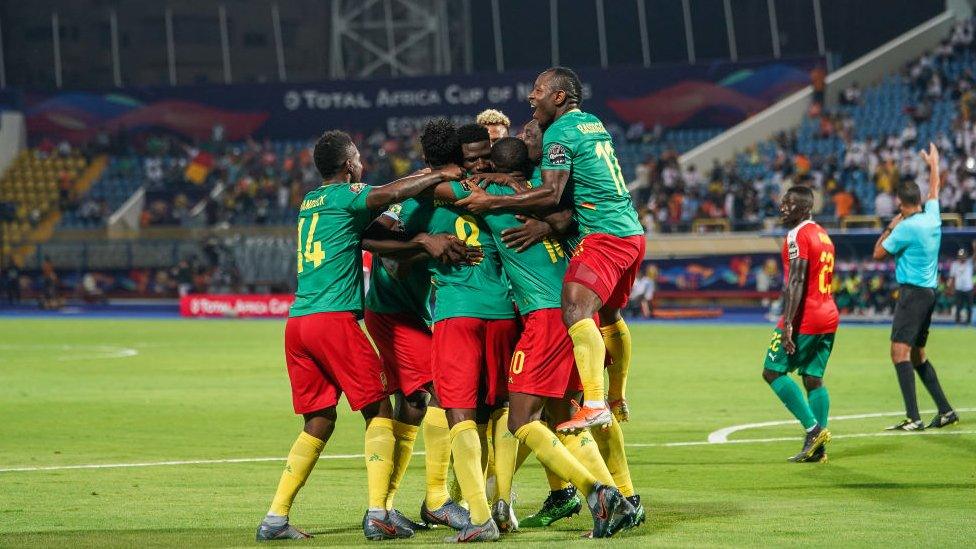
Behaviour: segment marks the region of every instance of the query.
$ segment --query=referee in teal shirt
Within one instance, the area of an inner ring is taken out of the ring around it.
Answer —
[[[938,408],[938,415],[929,423],[928,428],[939,428],[958,422],[959,418],[945,396],[934,368],[926,355],[925,349],[936,299],[935,292],[938,282],[938,257],[941,241],[941,217],[938,198],[940,184],[939,153],[934,144],[930,144],[929,151],[921,151],[921,156],[929,168],[929,193],[923,207],[918,185],[911,181],[899,183],[896,191],[899,201],[899,213],[882,233],[875,245],[873,256],[877,261],[893,255],[896,266],[896,279],[899,285],[899,296],[895,309],[891,337],[891,359],[894,364],[906,409],[906,419],[887,430],[918,431],[926,428],[920,417],[916,398],[915,377],[916,371]]]

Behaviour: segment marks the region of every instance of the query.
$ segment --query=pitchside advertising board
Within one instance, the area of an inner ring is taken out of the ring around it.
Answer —
[[[180,316],[189,317],[216,318],[262,318],[287,317],[290,307],[294,300],[294,296],[285,294],[255,295],[228,295],[206,294],[191,294],[180,298]]]
[[[226,140],[235,141],[246,138],[307,139],[331,127],[361,132],[381,130],[390,135],[411,135],[431,117],[445,116],[466,122],[485,107],[505,111],[517,126],[531,117],[527,99],[538,71],[516,71],[498,74],[480,74],[388,79],[330,81],[300,84],[284,83],[112,89],[108,91],[78,91],[49,94],[10,89],[0,94],[0,106],[24,110],[31,140],[44,136],[81,142],[99,135],[148,129],[171,131],[193,139],[210,139],[214,126],[221,126]],[[724,62],[644,68],[582,69],[584,108],[608,122],[626,127],[639,121],[649,129],[660,123],[665,128],[728,127],[761,110],[787,94],[809,84],[809,72],[821,60],[812,58],[734,63]]]

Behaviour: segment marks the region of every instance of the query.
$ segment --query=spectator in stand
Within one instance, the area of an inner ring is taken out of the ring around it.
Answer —
[[[839,187],[833,194],[832,199],[834,206],[835,217],[839,220],[841,220],[855,212],[855,206],[856,200],[853,194],[843,187]]]
[[[59,309],[63,305],[59,294],[60,286],[59,279],[52,263],[49,257],[45,256],[41,266],[42,276],[42,292],[40,302],[41,309]]]
[[[1,281],[3,286],[5,299],[8,304],[14,306],[19,304],[21,298],[20,283],[20,273],[16,264],[11,261],[0,275]]]
[[[82,277],[81,286],[81,298],[87,303],[97,303],[99,304],[107,302],[104,292],[101,288],[97,279],[94,273],[88,272]]]
[[[889,220],[894,216],[896,205],[894,196],[889,192],[878,192],[875,198],[875,215],[884,220]]]
[[[849,106],[859,105],[861,102],[861,90],[856,81],[849,86],[842,91],[840,98],[840,102],[842,105]]]
[[[631,291],[630,298],[628,304],[628,310],[634,315],[639,314],[644,318],[651,318],[653,315],[653,300],[656,289],[657,268],[653,264],[647,266],[643,272],[637,279]]]
[[[178,296],[183,297],[189,294],[193,288],[193,280],[191,267],[189,261],[183,258],[173,270],[172,277],[175,280]]]
[[[974,289],[973,258],[969,257],[965,249],[960,248],[955,259],[950,266],[950,272],[949,287],[954,291],[955,321],[958,324],[962,323],[962,317],[965,313],[965,325],[972,324],[973,287]],[[974,243],[974,251],[976,251],[976,243]]]
[[[811,82],[813,89],[813,103],[818,108],[824,104],[826,74],[826,70],[823,64],[818,63],[810,74]]]

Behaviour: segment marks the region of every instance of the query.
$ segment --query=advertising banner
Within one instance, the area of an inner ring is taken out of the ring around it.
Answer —
[[[103,132],[111,134],[144,129],[164,129],[190,138],[207,139],[219,124],[226,140],[235,141],[247,138],[308,139],[331,127],[357,132],[380,130],[391,136],[411,134],[431,117],[446,116],[465,122],[485,108],[501,109],[519,126],[531,116],[527,98],[539,71],[515,71],[503,73],[314,82],[134,88],[40,94],[7,90],[0,99],[9,108],[24,109],[30,138],[46,136],[80,142]],[[644,68],[584,69],[579,72],[583,85],[583,107],[608,123],[625,127],[640,121],[648,130],[659,123],[665,128],[726,128],[767,107],[780,98],[809,84],[809,71],[820,61],[817,57],[732,63],[725,61]]]
[[[180,298],[180,312],[183,317],[233,318],[268,318],[277,317],[284,318],[288,316],[289,309],[294,300],[294,296],[281,294],[259,295],[227,295],[205,294],[191,294]]]

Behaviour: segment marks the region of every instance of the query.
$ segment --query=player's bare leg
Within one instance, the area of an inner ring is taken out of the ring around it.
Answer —
[[[626,389],[632,354],[632,341],[629,329],[620,312],[620,308],[605,306],[599,311],[600,329],[611,362],[607,368],[609,382],[607,399],[611,412],[619,422],[625,422],[629,420],[629,411],[626,398]]]
[[[612,416],[606,405],[603,378],[606,347],[602,334],[593,317],[604,306],[596,293],[581,284],[571,281],[564,284],[561,297],[563,321],[567,328],[574,347],[574,355],[584,391],[582,404],[569,420],[558,424],[557,430],[561,432],[572,432],[596,426],[609,425]]]
[[[515,433],[520,442],[530,447],[536,454],[540,461],[561,477],[570,481],[585,494],[594,520],[594,537],[609,537],[631,523],[634,509],[610,482],[602,482],[576,457],[588,451],[595,454],[595,460],[588,459],[589,462],[602,462],[595,444],[588,445],[582,444],[584,437],[592,442],[587,431],[573,436],[572,444],[578,441],[575,454],[570,452],[560,439],[541,420],[542,409],[546,399],[542,397],[514,392],[510,396],[509,430]],[[568,403],[564,403],[555,410],[556,418],[568,416]],[[607,471],[603,477],[607,481],[610,475]]]
[[[262,541],[281,539],[304,539],[312,536],[289,524],[288,516],[295,497],[310,475],[325,445],[334,431],[336,418],[335,406],[303,415],[305,423],[302,431],[289,452],[285,469],[282,475],[271,506],[266,516],[257,530],[256,539]]]

